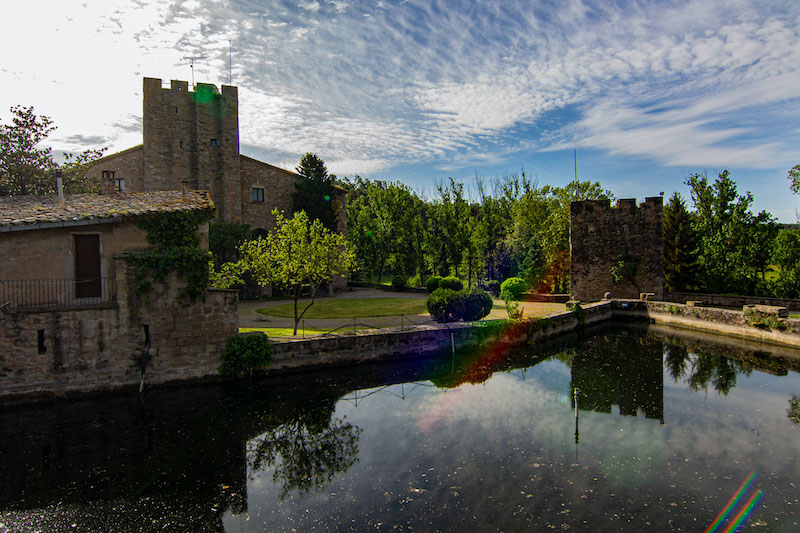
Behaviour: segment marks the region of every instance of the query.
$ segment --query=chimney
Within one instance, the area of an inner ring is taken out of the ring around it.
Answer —
[[[55,172],[57,187],[57,191],[58,203],[59,207],[63,208],[65,207],[65,203],[63,191],[62,173],[61,169],[56,169]]]

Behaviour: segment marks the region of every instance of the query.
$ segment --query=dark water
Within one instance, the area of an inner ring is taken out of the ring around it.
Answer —
[[[732,515],[759,489],[764,495],[745,523],[745,531],[800,531],[800,424],[800,378],[790,363],[747,346],[713,338],[681,336],[669,330],[606,328],[544,345],[509,352],[487,348],[438,357],[278,377],[264,382],[172,389],[23,408],[7,406],[0,411],[0,531],[363,531],[367,530],[446,531],[704,531],[751,472],[758,474]]]

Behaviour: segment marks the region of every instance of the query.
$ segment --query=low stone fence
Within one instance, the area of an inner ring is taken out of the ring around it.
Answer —
[[[700,307],[660,301],[622,300],[612,300],[614,317],[641,319],[646,319],[655,324],[661,324],[711,332],[728,336],[774,344],[800,348],[800,319],[776,319],[775,324],[782,327],[771,327],[764,325],[755,325],[750,322],[742,311],[709,307]],[[800,352],[795,357],[800,357]]]
[[[756,304],[784,307],[790,310],[800,311],[800,300],[765,297],[726,295],[701,293],[679,292],[673,292],[669,293],[665,293],[664,300],[669,302],[684,303],[687,301],[699,301],[708,306],[728,307],[733,308],[740,309],[745,305],[758,305]]]

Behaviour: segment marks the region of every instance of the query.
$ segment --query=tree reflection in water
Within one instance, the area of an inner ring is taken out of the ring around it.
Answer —
[[[700,391],[707,391],[709,384],[720,394],[726,395],[735,387],[738,374],[750,375],[755,367],[751,363],[698,351],[691,353],[684,346],[667,345],[665,351],[665,363],[671,376],[676,383],[684,379],[693,390]]]
[[[796,424],[800,424],[800,397],[794,394],[789,401],[789,407],[787,410],[787,416],[792,422]]]
[[[273,482],[280,487],[280,499],[285,498],[294,488],[301,494],[322,489],[339,473],[347,471],[357,460],[359,436],[362,430],[342,418],[333,417],[334,403],[316,405],[305,409],[299,407],[288,416],[275,421],[266,432],[248,442],[248,460],[251,470],[256,472],[274,466]]]

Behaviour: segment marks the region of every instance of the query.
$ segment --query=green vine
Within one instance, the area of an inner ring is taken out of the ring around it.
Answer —
[[[152,281],[164,282],[171,272],[186,278],[187,285],[179,291],[179,298],[187,296],[193,301],[203,296],[209,285],[209,276],[208,265],[212,254],[199,248],[200,240],[197,230],[199,225],[211,219],[215,213],[211,210],[200,211],[179,211],[158,214],[137,224],[141,228],[147,231],[147,242],[154,247],[142,252],[125,254],[127,258],[138,267],[135,277],[137,293],[146,296],[152,288]]]

